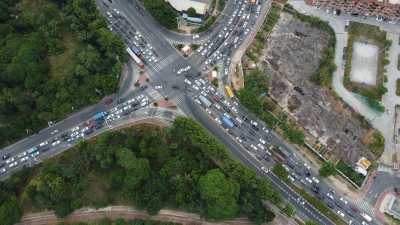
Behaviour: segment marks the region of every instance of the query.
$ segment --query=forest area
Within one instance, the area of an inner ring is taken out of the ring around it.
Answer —
[[[59,217],[65,217],[74,210],[87,206],[98,208],[110,205],[130,205],[154,215],[164,207],[196,213],[210,220],[225,220],[232,219],[240,215],[245,215],[255,224],[272,221],[276,216],[264,208],[262,200],[268,201],[275,205],[283,205],[283,199],[267,180],[260,178],[254,170],[248,168],[232,158],[224,147],[212,137],[194,120],[178,116],[169,129],[150,125],[142,125],[113,132],[107,132],[85,142],[81,141],[73,148],[53,158],[48,159],[38,166],[21,170],[8,179],[0,183],[0,220],[5,225],[10,225],[20,220],[23,212],[34,212],[53,209]]]
[[[120,37],[110,32],[107,27],[108,21],[97,10],[94,1],[78,0],[4,0],[0,2],[0,147],[8,145],[19,139],[36,133],[47,125],[47,121],[60,120],[72,112],[88,105],[96,103],[106,95],[114,93],[118,87],[117,75],[121,72],[121,65],[125,60],[124,45]]]

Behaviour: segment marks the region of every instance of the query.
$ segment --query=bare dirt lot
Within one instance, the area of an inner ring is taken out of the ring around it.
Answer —
[[[360,123],[353,111],[341,102],[335,99],[327,89],[316,85],[310,81],[310,77],[314,71],[318,68],[319,62],[323,49],[328,43],[328,35],[324,32],[314,28],[307,24],[300,21],[285,13],[282,13],[265,47],[265,57],[262,58],[263,69],[270,77],[271,84],[270,91],[272,98],[304,128],[332,151],[332,153],[341,159],[347,164],[353,166],[361,155],[370,159],[374,159],[373,154],[369,151],[365,142],[368,138],[369,129],[361,127]],[[308,143],[312,145],[316,143]]]

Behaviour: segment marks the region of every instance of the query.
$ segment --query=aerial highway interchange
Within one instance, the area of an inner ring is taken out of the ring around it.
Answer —
[[[285,200],[296,208],[296,213],[302,221],[313,220],[322,224],[335,224],[324,215],[303,199],[284,182],[271,173],[270,169],[278,162],[282,163],[290,175],[289,179],[322,201],[337,214],[350,224],[367,224],[360,213],[372,214],[371,208],[358,208],[318,176],[318,172],[309,166],[306,160],[272,130],[266,128],[262,121],[253,116],[232,97],[225,93],[223,88],[219,89],[214,87],[204,78],[205,73],[218,64],[223,75],[220,87],[228,85],[228,77],[232,72],[230,66],[231,55],[240,54],[240,46],[247,41],[251,41],[252,36],[261,24],[270,7],[271,1],[259,1],[253,9],[247,6],[247,2],[239,0],[229,1],[217,22],[210,30],[196,36],[180,34],[169,31],[157,24],[138,2],[127,0],[116,0],[108,7],[101,2],[97,1],[98,8],[110,22],[110,30],[122,36],[127,48],[134,46],[141,51],[144,65],[142,69],[131,59],[128,60],[126,78],[118,93],[106,97],[99,103],[82,110],[38,133],[5,148],[2,153],[8,157],[5,161],[4,171],[0,176],[1,181],[10,176],[13,171],[26,166],[33,166],[48,158],[72,147],[79,139],[85,140],[103,132],[139,119],[155,117],[171,121],[181,113],[152,107],[152,103],[161,97],[167,97],[173,101],[184,115],[195,119],[200,123],[232,153],[238,160],[257,171],[259,175],[271,181],[280,192]],[[170,41],[202,44],[189,58],[182,57],[170,43]],[[138,73],[141,69],[149,78],[149,82],[145,85],[135,88],[132,81],[132,73]],[[282,157],[273,153],[272,148],[283,148],[287,155]],[[100,114],[100,118],[93,117]],[[374,220],[367,223],[374,224]]]

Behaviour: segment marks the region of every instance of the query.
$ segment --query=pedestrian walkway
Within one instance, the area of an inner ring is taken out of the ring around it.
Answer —
[[[174,54],[172,54],[170,55],[169,56],[154,64],[153,65],[154,70],[157,71],[157,72],[162,70],[173,62],[181,56]]]
[[[162,98],[163,97],[157,90],[156,91],[153,87],[149,86],[148,87],[146,90],[147,94],[148,94],[150,99],[153,101],[157,101],[157,100]]]
[[[181,103],[184,98],[184,95],[182,94],[181,94],[174,96],[172,99],[172,101],[177,105],[179,105],[180,101]]]
[[[365,197],[362,198],[354,200],[349,200],[350,202],[367,213],[367,214],[372,215],[374,215],[374,207],[369,204],[365,198]]]
[[[174,45],[179,45],[180,44],[184,45],[187,44],[181,41],[178,41],[167,39],[168,42]]]

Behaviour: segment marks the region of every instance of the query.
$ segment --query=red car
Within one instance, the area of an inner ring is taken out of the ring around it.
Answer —
[[[112,103],[114,101],[111,99],[106,99],[105,103],[108,105]]]
[[[216,96],[212,96],[212,99],[217,102],[219,101],[219,98]]]
[[[97,124],[98,123],[94,122],[88,126],[90,127],[88,128],[94,128]]]

